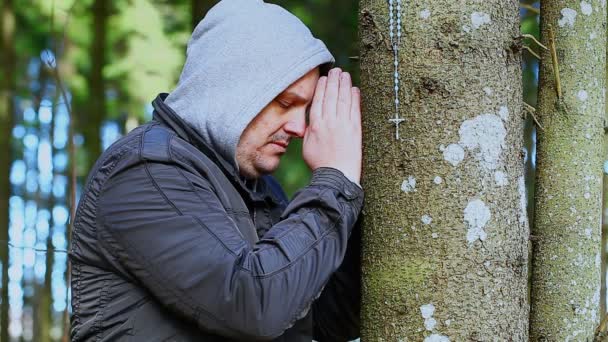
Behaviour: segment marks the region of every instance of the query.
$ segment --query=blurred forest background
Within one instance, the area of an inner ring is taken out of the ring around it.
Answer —
[[[67,251],[69,243],[69,220],[72,203],[77,201],[88,171],[100,153],[122,135],[151,118],[151,102],[159,92],[170,92],[176,83],[185,57],[185,48],[191,31],[215,1],[177,0],[1,0],[0,26],[2,30],[0,70],[0,207],[0,249],[1,281],[0,341],[57,341],[65,339],[64,332],[68,326],[69,302]],[[316,36],[323,40],[336,57],[337,65],[353,74],[354,82],[358,84],[358,49],[357,32],[358,0],[279,0],[270,2],[279,4],[298,16]],[[301,146],[300,142],[291,145],[276,175],[290,196],[309,181],[310,173],[300,156]],[[524,51],[524,101],[535,107],[538,73],[538,59]],[[530,0],[521,4],[521,31],[538,37],[538,4]],[[527,152],[527,185],[530,190],[534,179],[534,129],[529,116],[525,131]],[[404,18],[416,15],[405,8]],[[75,185],[71,181],[71,172],[75,172]]]

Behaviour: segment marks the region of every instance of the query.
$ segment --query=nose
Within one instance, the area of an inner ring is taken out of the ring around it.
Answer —
[[[306,128],[306,122],[305,113],[303,110],[301,113],[297,113],[290,118],[284,125],[283,128],[285,132],[291,135],[299,138],[303,138]]]

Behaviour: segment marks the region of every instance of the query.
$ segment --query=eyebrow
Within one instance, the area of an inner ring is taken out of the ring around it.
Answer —
[[[280,95],[284,96],[288,96],[294,98],[298,101],[303,102],[308,102],[309,100],[305,98],[304,98],[297,94],[292,92],[284,92]]]

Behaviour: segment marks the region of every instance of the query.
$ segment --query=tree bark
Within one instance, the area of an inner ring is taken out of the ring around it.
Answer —
[[[543,51],[540,71],[538,117],[543,129],[538,132],[537,172],[532,273],[530,336],[532,341],[563,341],[592,339],[600,317],[599,307],[601,280],[601,221],[603,146],[603,124],[605,115],[606,7],[597,2],[566,0],[541,1],[541,35],[543,44],[551,48],[550,27],[555,37],[555,56],[549,51]],[[557,69],[552,60],[554,56],[558,60]],[[561,88],[557,86],[557,74]]]
[[[497,340],[526,341],[528,337],[528,311],[527,288],[529,232],[524,179],[521,56],[518,1],[492,0],[481,2],[439,0],[435,1],[401,1],[404,25],[399,58],[401,116],[407,120],[400,125],[400,140],[395,139],[395,125],[388,121],[395,116],[393,54],[389,41],[388,6],[386,0],[361,0],[360,7],[361,80],[363,99],[364,164],[363,186],[367,194],[364,212],[362,270],[362,341],[492,341]]]
[[[607,156],[608,154],[608,134],[606,134],[606,126],[608,122],[608,106],[605,102],[605,111],[603,143],[604,152],[603,153],[604,158],[603,179],[602,213],[601,256],[601,280],[600,303],[600,321],[602,321],[606,315],[606,302],[607,300],[606,295],[607,289],[606,278],[607,274],[606,259],[608,256],[606,253],[606,249],[608,242],[608,170],[607,166],[608,160]],[[607,63],[605,71],[605,82],[608,82],[608,48],[606,51],[606,59]],[[608,33],[607,31],[606,42],[608,47]],[[608,21],[608,10],[607,12],[607,23]]]
[[[15,74],[16,64],[16,57],[14,41],[15,31],[15,14],[12,0],[4,0],[0,8],[1,50],[2,77],[0,93],[0,126],[3,130],[0,134],[0,258],[2,273],[0,295],[0,341],[8,341],[9,308],[8,303],[8,275],[9,257],[8,248],[9,208],[10,188],[9,174],[12,153],[11,142],[13,123],[14,107],[13,103],[16,86]]]
[[[91,9],[93,16],[93,22],[92,26],[93,36],[90,48],[91,67],[90,72],[87,78],[89,97],[86,107],[88,110],[84,111],[80,111],[79,122],[80,129],[84,135],[86,156],[86,167],[85,176],[89,171],[102,151],[102,145],[100,135],[100,131],[103,121],[106,117],[106,92],[103,70],[107,62],[105,50],[106,46],[106,40],[107,23],[110,12],[110,3],[106,0],[94,0]]]

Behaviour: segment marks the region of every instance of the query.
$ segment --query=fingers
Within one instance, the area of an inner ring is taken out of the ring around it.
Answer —
[[[350,110],[350,117],[352,121],[360,123],[361,119],[361,115],[360,102],[361,100],[360,89],[356,87],[352,87],[350,91],[352,96]]]
[[[310,110],[309,119],[309,124],[311,125],[316,122],[320,119],[322,115],[323,105],[325,94],[326,87],[327,83],[327,77],[323,76],[318,80]]]
[[[337,106],[339,89],[339,77],[341,74],[341,68],[335,68],[330,70],[328,77],[327,84],[325,91],[325,95],[323,105],[323,115],[336,115]]]
[[[350,74],[346,72],[342,72],[340,76],[339,89],[339,94],[337,106],[337,116],[344,120],[348,119],[350,115],[351,103],[351,97],[352,99],[351,90],[352,86]]]

